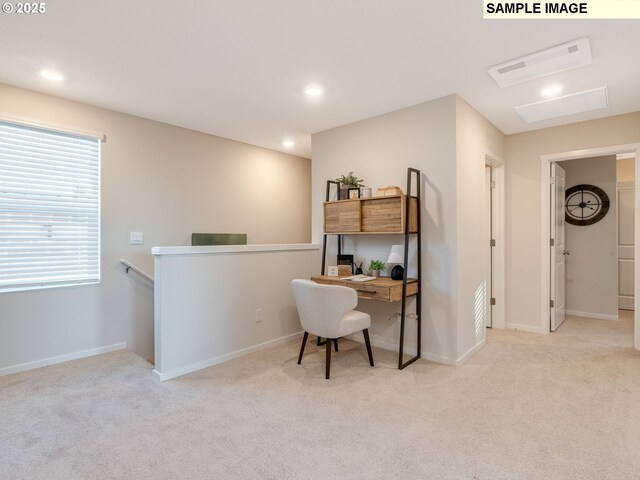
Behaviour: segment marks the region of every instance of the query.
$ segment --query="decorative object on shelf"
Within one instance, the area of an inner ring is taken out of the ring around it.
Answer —
[[[403,193],[402,189],[399,187],[390,185],[390,186],[378,188],[376,195],[377,197],[384,196],[389,196],[402,195]]]
[[[372,196],[372,188],[368,187],[361,187],[360,192],[360,198],[368,198]]]
[[[585,226],[594,224],[603,219],[609,210],[610,202],[608,195],[600,188],[594,185],[580,184],[567,189],[565,195],[565,221],[573,225],[580,226]]]
[[[371,276],[375,277],[379,277],[380,273],[380,271],[384,269],[385,267],[385,263],[379,260],[372,260],[370,263],[369,268],[371,272]]]
[[[351,275],[353,274],[353,270],[354,256],[349,254],[338,254],[337,259],[337,264],[340,266],[348,266],[351,273],[347,273],[344,275]]]
[[[327,266],[327,276],[338,277],[339,275],[339,270],[338,266]]]
[[[340,277],[344,277],[353,275],[353,269],[352,265],[338,265],[338,276]]]
[[[349,198],[349,188],[358,188],[362,186],[363,180],[358,178],[354,176],[352,171],[350,171],[347,176],[343,175],[335,180],[340,184],[340,193],[339,198],[340,200]]]
[[[356,199],[360,198],[360,188],[348,188],[348,199]]]
[[[362,275],[363,273],[362,264],[364,263],[362,262],[358,265],[359,264],[355,264],[356,268],[354,273],[357,275]]]
[[[326,201],[336,201],[340,200],[340,195],[341,191],[339,182],[332,180],[327,180],[326,191]]]
[[[387,261],[388,264],[396,264],[393,268],[391,272],[391,278],[394,280],[402,280],[404,273],[404,269],[402,265],[404,262],[404,245],[392,245],[389,257]]]

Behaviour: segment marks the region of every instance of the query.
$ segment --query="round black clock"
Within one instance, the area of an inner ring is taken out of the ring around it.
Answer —
[[[579,226],[584,226],[593,224],[598,222],[607,214],[610,204],[609,198],[605,192],[600,188],[593,185],[583,184],[572,186],[566,190],[565,199],[565,218],[566,222]]]

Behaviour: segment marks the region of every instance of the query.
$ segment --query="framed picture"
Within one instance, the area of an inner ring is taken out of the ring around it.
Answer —
[[[335,201],[341,199],[341,190],[340,185],[337,181],[327,180],[327,194],[326,201]]]
[[[354,261],[354,256],[350,254],[341,254],[337,256],[337,265],[352,265]]]
[[[349,188],[348,191],[348,198],[351,199],[355,199],[360,198],[360,189],[356,187],[357,188]]]

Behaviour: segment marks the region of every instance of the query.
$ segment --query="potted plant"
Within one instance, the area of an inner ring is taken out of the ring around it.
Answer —
[[[338,178],[336,178],[336,182],[340,182],[340,192],[339,199],[348,199],[348,188],[358,188],[364,185],[362,179],[358,179],[355,175],[354,177],[352,170],[346,176],[344,175]]]
[[[371,276],[376,277],[378,277],[381,269],[382,271],[385,267],[385,263],[379,260],[372,260],[370,264],[369,268],[371,272]]]

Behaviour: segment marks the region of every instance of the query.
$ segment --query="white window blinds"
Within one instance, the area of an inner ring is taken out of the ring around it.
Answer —
[[[100,282],[100,140],[4,122],[0,122],[0,292]]]

